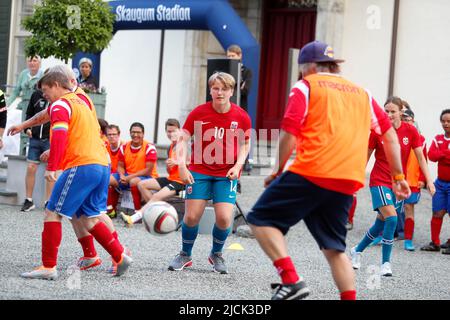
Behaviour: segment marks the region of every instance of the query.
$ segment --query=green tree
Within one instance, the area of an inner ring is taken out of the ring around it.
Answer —
[[[25,52],[27,56],[38,55],[44,58],[52,56],[66,61],[74,56],[77,51],[97,53],[107,47],[113,35],[113,25],[115,17],[108,3],[101,0],[42,0],[41,4],[36,6],[34,14],[24,19],[23,24],[24,28],[32,33],[32,36],[26,39],[25,44]]]

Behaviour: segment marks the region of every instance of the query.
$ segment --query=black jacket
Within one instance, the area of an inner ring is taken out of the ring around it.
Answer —
[[[252,74],[251,70],[242,65],[241,72],[241,76],[240,93],[241,97],[240,98],[240,107],[247,111],[248,107],[248,95],[251,87],[252,79]]]
[[[0,90],[0,128],[4,128],[3,129],[6,127],[7,117],[7,113],[6,102],[4,93]]]
[[[31,96],[27,109],[26,114],[26,121],[32,117],[36,114],[45,109],[49,106],[49,102],[43,98],[42,92],[39,90],[35,90]],[[49,139],[50,122],[46,122],[48,123],[42,125],[31,128],[32,131],[32,137],[38,139]],[[26,132],[30,128],[26,128],[24,131]]]

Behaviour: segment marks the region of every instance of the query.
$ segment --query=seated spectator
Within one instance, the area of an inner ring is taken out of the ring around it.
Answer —
[[[145,206],[138,210],[131,216],[125,214],[121,212],[120,214],[126,225],[130,226],[142,219],[142,212],[153,203],[157,201],[163,201],[177,194],[184,189],[184,184],[179,175],[176,153],[176,146],[180,131],[180,124],[178,120],[174,119],[168,119],[165,124],[165,128],[167,136],[172,143],[171,144],[168,151],[168,158],[166,161],[166,168],[169,175],[165,177],[154,178],[141,181],[138,184],[138,188],[141,193],[142,198],[147,202]]]
[[[141,200],[140,193],[137,186],[140,181],[148,179],[152,177],[158,177],[157,170],[157,152],[155,146],[144,139],[144,127],[140,122],[136,122],[131,125],[130,130],[131,141],[120,147],[118,158],[117,172],[111,175],[110,186],[108,192],[108,214],[114,218],[119,196],[119,192],[123,190],[130,190],[132,195],[134,206],[137,210],[141,208]]]
[[[108,140],[106,134],[106,130],[108,126],[109,125],[107,121],[101,118],[98,118],[98,122],[101,130],[101,139],[105,142],[105,146],[108,142]]]
[[[119,159],[119,151],[122,144],[120,140],[120,128],[116,125],[108,125],[106,128],[106,135],[107,141],[106,146],[110,157],[111,163],[111,173],[116,173]],[[111,176],[110,180],[110,184],[113,178]]]
[[[79,65],[80,75],[77,80],[79,84],[80,87],[86,91],[93,92],[97,91],[98,83],[97,85],[97,80],[92,73],[93,63],[91,59],[84,57],[86,58],[82,58],[79,62]]]

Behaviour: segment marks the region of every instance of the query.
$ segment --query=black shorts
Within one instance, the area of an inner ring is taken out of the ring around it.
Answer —
[[[165,177],[158,177],[160,178],[156,178],[156,179],[162,190],[162,188],[166,187],[170,190],[172,191],[176,191],[177,196],[181,190],[182,192],[185,188],[185,185],[182,184],[178,182],[172,181],[168,179]]]
[[[347,232],[346,225],[349,211],[351,207],[353,198],[352,196],[321,188],[299,175],[288,171],[273,181],[270,185],[263,193],[247,216],[248,223],[258,226],[268,226],[277,228],[285,235],[292,226],[303,220],[321,249],[332,249],[344,252],[346,247],[345,241]]]

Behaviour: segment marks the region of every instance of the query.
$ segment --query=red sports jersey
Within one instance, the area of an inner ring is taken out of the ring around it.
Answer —
[[[196,107],[188,116],[183,127],[194,139],[192,144],[191,163],[188,170],[207,175],[221,177],[225,177],[227,173],[235,164],[237,160],[238,150],[238,138],[247,140],[250,138],[251,120],[247,113],[240,107],[232,103],[229,111],[225,113],[219,113],[213,109],[212,102],[207,103]]]
[[[370,176],[370,187],[375,186],[385,186],[391,188],[392,186],[392,176],[389,165],[386,158],[381,137],[371,134],[369,138],[369,149],[375,149],[375,158],[376,160]],[[407,163],[411,150],[422,146],[420,136],[416,128],[409,123],[401,122],[400,127],[396,130],[401,150],[401,158],[403,171],[406,175]]]
[[[444,134],[436,136],[431,144],[428,154],[429,160],[438,163],[438,179],[445,181],[450,181],[450,138],[446,138]]]

